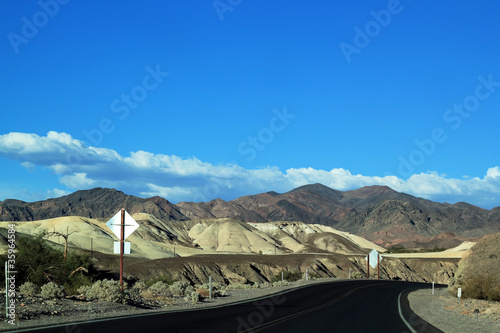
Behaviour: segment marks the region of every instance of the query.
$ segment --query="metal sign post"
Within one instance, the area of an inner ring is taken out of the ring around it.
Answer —
[[[209,299],[212,299],[212,278],[210,274],[209,279]]]
[[[459,302],[459,306],[461,303],[461,299],[460,301],[461,297],[461,292],[462,292],[461,288],[458,288],[457,293],[458,298]]]
[[[377,278],[380,279],[380,254],[377,254],[378,261],[377,266]]]
[[[123,258],[125,251],[125,244],[124,240],[138,228],[139,224],[122,208],[120,212],[119,212],[109,220],[106,224],[111,231],[120,239],[119,245],[120,251],[120,287],[123,292]]]
[[[121,212],[121,219],[120,246],[120,288],[122,292],[123,290],[123,263],[124,243],[125,221],[125,211],[122,207]]]
[[[369,274],[369,260],[368,258],[367,260],[367,278],[368,280],[370,275]],[[369,258],[369,254],[368,257]]]

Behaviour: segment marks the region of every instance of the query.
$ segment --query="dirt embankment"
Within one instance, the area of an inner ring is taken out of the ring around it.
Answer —
[[[276,277],[280,277],[282,272],[300,273],[304,276],[306,272],[312,277],[348,278],[350,273],[352,278],[366,277],[367,273],[366,261],[364,256],[354,256],[335,254],[291,254],[287,255],[206,255],[148,260],[141,260],[125,261],[125,275],[131,280],[159,277],[167,277],[173,280],[181,280],[193,283],[206,283],[211,275],[214,281],[227,284],[232,283],[261,283],[269,281]],[[384,258],[380,264],[380,279],[390,279],[423,282],[432,282],[448,284],[449,277],[453,277],[458,266],[459,259],[452,258],[448,259],[414,258],[409,259],[393,258]],[[108,270],[115,275],[118,271],[118,259],[113,256],[100,257],[97,267]],[[377,269],[370,267],[370,278],[377,278]]]
[[[463,297],[478,298],[486,299],[492,301],[500,301],[500,255],[499,251],[500,245],[500,233],[488,235],[484,237],[466,253],[460,262],[455,277],[451,282],[450,291],[455,295],[458,287],[463,289]]]

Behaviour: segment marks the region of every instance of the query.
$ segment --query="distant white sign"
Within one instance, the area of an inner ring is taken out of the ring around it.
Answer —
[[[378,264],[379,260],[378,255],[379,257],[379,253],[374,249],[372,249],[372,250],[365,258],[373,268],[376,268]],[[382,256],[380,256],[380,261],[382,261]]]
[[[457,295],[458,293],[458,298],[460,298],[462,293],[462,289],[460,288],[458,288]]]
[[[121,233],[121,210],[116,215],[111,218],[106,224],[111,231],[120,239]],[[125,223],[124,234],[124,240],[138,228],[139,224],[125,211],[125,220],[124,225]]]
[[[122,254],[130,254],[131,252],[131,243],[129,242],[124,242],[124,253]],[[120,242],[114,242],[114,254],[120,254]]]

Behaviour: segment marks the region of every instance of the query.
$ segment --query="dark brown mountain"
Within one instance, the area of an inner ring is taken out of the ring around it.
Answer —
[[[164,220],[186,220],[200,218],[232,218],[247,222],[288,221],[298,221],[328,225],[337,229],[361,235],[384,246],[398,244],[437,244],[445,239],[447,244],[454,244],[466,238],[473,238],[500,231],[500,207],[488,210],[465,203],[448,204],[434,202],[395,191],[385,186],[370,186],[350,191],[338,191],[320,184],[313,184],[300,187],[285,193],[268,192],[255,195],[244,196],[231,201],[216,199],[209,202],[183,202],[173,205],[165,199],[158,197],[143,199],[128,195],[116,190],[99,188],[77,192],[63,197],[30,203],[14,200],[6,200],[0,203],[0,220],[9,221],[30,221],[70,215],[97,218],[109,218],[123,207],[130,213],[148,213]],[[448,232],[446,238],[434,237]]]
[[[490,233],[500,231],[500,207],[488,210],[464,203],[450,204],[442,204],[395,191],[385,186],[370,186],[350,191],[337,191],[320,184],[313,184],[300,187],[282,194],[271,192],[241,197],[226,203],[224,210],[210,209],[211,205],[204,203],[190,203],[182,202],[177,204],[183,214],[192,217],[232,217],[249,222],[276,221],[298,221],[328,225],[340,230],[346,231],[363,236],[382,245],[390,245],[396,243],[427,243],[435,236],[445,233],[456,233],[456,242],[463,239],[459,237],[477,237]],[[447,244],[453,244],[452,237],[446,237]],[[200,211],[203,206],[202,215],[197,215]]]
[[[66,196],[42,201],[28,203],[23,201],[7,199],[0,203],[0,220],[7,221],[32,221],[58,217],[63,216],[79,216],[93,218],[109,218],[118,212],[121,208],[125,208],[130,214],[139,213],[148,213],[162,219],[187,220],[188,218],[178,211],[177,207],[161,197],[154,197],[145,199],[127,195],[122,192],[112,189],[94,188],[96,189],[78,191]]]

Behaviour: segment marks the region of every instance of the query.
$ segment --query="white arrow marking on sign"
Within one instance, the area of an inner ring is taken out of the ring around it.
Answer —
[[[121,210],[116,215],[111,218],[106,224],[111,231],[120,239],[121,233]],[[138,228],[139,224],[125,211],[124,214],[125,214],[124,225],[125,223],[124,234],[124,240]]]

